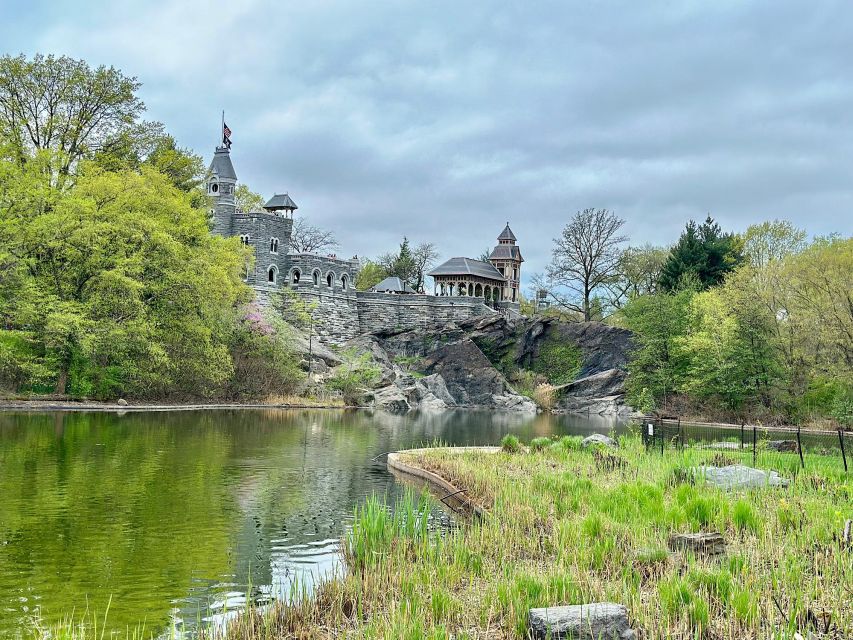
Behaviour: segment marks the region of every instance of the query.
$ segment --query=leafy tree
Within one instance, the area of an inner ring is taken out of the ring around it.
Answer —
[[[122,143],[122,135],[132,128],[146,107],[135,94],[141,85],[135,78],[126,76],[115,68],[102,66],[92,69],[85,61],[39,54],[28,60],[24,55],[15,57],[7,55],[0,57],[0,129],[15,151],[18,161],[23,162],[39,150],[54,150],[58,176],[67,175],[78,161],[112,145]]]
[[[368,259],[362,262],[359,270],[356,276],[356,288],[360,291],[367,291],[387,277],[387,273],[381,265]]]
[[[673,291],[683,286],[685,279],[695,279],[702,290],[722,283],[725,275],[742,263],[741,242],[735,234],[723,232],[716,222],[709,215],[701,226],[691,220],[670,253],[661,270],[659,285],[665,291]]]
[[[611,300],[616,304],[621,306],[621,301],[647,294],[653,294],[657,292],[660,273],[669,253],[668,249],[647,244],[639,247],[629,247],[622,252],[619,263],[618,274],[616,281],[610,288],[615,295],[611,296]]]
[[[560,236],[555,239],[551,262],[547,270],[547,279],[535,284],[540,288],[544,288],[559,306],[582,314],[585,321],[591,320],[593,316],[592,301],[596,294],[610,283],[618,273],[621,251],[619,247],[627,238],[619,233],[624,224],[623,220],[607,209],[588,208],[575,214],[569,223],[564,227]],[[568,290],[568,295],[560,294],[561,289]]]
[[[398,277],[404,282],[412,286],[416,283],[418,267],[415,257],[413,253],[408,239],[404,237],[399,249],[398,253],[386,253],[379,257],[378,262],[387,275],[386,277]]]
[[[681,389],[698,398],[720,398],[729,409],[740,409],[745,403],[756,400],[769,409],[779,370],[778,361],[779,355],[773,340],[772,319],[765,309],[742,282],[727,281],[726,285],[697,294],[693,299],[688,311],[689,329],[680,341],[685,358],[689,362]]]
[[[6,255],[12,275],[1,280],[9,298],[3,305],[5,331],[26,337],[30,356],[18,369],[32,368],[33,363],[51,372],[50,382],[56,391],[88,396],[112,397],[119,393],[158,397],[178,390],[188,395],[211,395],[227,383],[234,369],[229,350],[230,328],[234,326],[237,305],[252,296],[238,274],[245,258],[237,240],[215,237],[208,233],[203,210],[193,207],[191,195],[177,189],[167,177],[147,165],[136,171],[107,172],[93,163],[80,165],[74,189],[59,191],[43,168],[54,164],[55,152],[41,151],[22,166],[7,154],[0,164],[0,255]],[[46,375],[32,376],[30,383],[44,384]]]
[[[235,203],[237,211],[247,213],[257,211],[261,211],[266,201],[260,194],[253,191],[246,185],[241,183],[236,188],[234,193]]]
[[[668,396],[681,387],[688,363],[683,353],[682,342],[688,327],[688,310],[694,292],[688,288],[675,293],[662,293],[641,296],[630,301],[622,311],[626,327],[634,332],[634,345],[628,367],[629,373],[626,386],[629,400],[634,406],[649,405],[649,395],[656,400],[660,400],[663,408],[667,407]]]
[[[797,228],[788,221],[773,220],[748,227],[743,236],[743,251],[745,259],[753,266],[759,269],[765,268],[773,262],[782,261],[787,257],[798,253],[805,249],[807,235],[805,231]]]
[[[304,218],[299,217],[295,220],[293,225],[290,246],[296,253],[316,253],[329,250],[339,245],[332,231],[323,230],[311,224]]]

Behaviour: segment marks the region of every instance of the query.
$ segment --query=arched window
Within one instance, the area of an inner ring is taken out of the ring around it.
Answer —
[[[275,265],[271,265],[268,269],[268,282],[275,284],[277,281],[277,268]]]
[[[218,185],[216,182],[212,182],[210,183],[209,184],[209,193],[216,194],[218,191]]]
[[[346,274],[345,274],[341,276],[341,284],[342,290],[346,291],[348,287],[348,278]]]
[[[319,286],[320,279],[321,275],[319,271],[315,270],[313,273],[313,284],[315,287]]]
[[[250,236],[247,234],[242,234],[244,235],[240,235],[240,241],[242,245],[247,246],[250,244]]]
[[[291,279],[293,284],[297,284],[300,282],[301,274],[300,270],[299,269],[295,269],[292,273],[292,275]]]
[[[274,237],[270,239],[270,252],[274,254],[278,253],[279,239]]]
[[[327,285],[331,289],[333,285],[333,275],[330,271],[327,275],[326,279]]]

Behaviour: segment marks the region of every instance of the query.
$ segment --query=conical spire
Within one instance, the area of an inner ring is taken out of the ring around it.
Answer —
[[[516,237],[510,228],[509,224],[507,221],[505,228],[497,238],[499,242],[508,241],[508,242],[515,243],[517,239]]]

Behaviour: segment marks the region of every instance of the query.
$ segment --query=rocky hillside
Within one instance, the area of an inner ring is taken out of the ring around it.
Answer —
[[[568,323],[550,319],[525,319],[511,320],[499,315],[488,315],[432,328],[359,336],[350,345],[370,353],[382,371],[382,384],[367,400],[390,411],[403,412],[413,409],[434,410],[455,407],[479,407],[534,412],[537,404],[521,392],[529,394],[534,383],[551,385],[555,397],[554,410],[612,415],[629,412],[624,403],[624,383],[631,333],[599,323]]]

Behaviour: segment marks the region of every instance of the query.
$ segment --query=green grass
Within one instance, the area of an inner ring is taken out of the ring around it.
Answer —
[[[428,528],[429,501],[408,493],[393,509],[374,497],[356,510],[352,529],[345,541],[346,574],[319,586],[312,598],[303,593],[266,611],[248,611],[226,629],[227,639],[336,638],[376,639],[527,638],[527,611],[532,607],[603,601],[623,603],[641,637],[719,640],[741,638],[791,639],[797,633],[822,638],[853,638],[853,609],[849,606],[853,572],[850,551],[843,549],[840,536],[845,519],[853,516],[853,482],[830,457],[808,459],[806,471],[789,472],[789,488],[726,492],[710,487],[689,470],[713,460],[717,452],[688,448],[684,451],[647,452],[637,436],[621,437],[619,450],[605,455],[621,459],[617,465],[600,453],[582,450],[576,436],[546,443],[534,439],[527,454],[512,435],[501,443],[513,453],[457,452],[440,447],[407,456],[407,462],[437,473],[466,490],[466,496],[486,510],[484,515],[448,532]],[[673,532],[720,531],[727,541],[727,555],[714,560],[668,551],[667,539]],[[725,452],[737,462],[751,462],[751,453]]]

